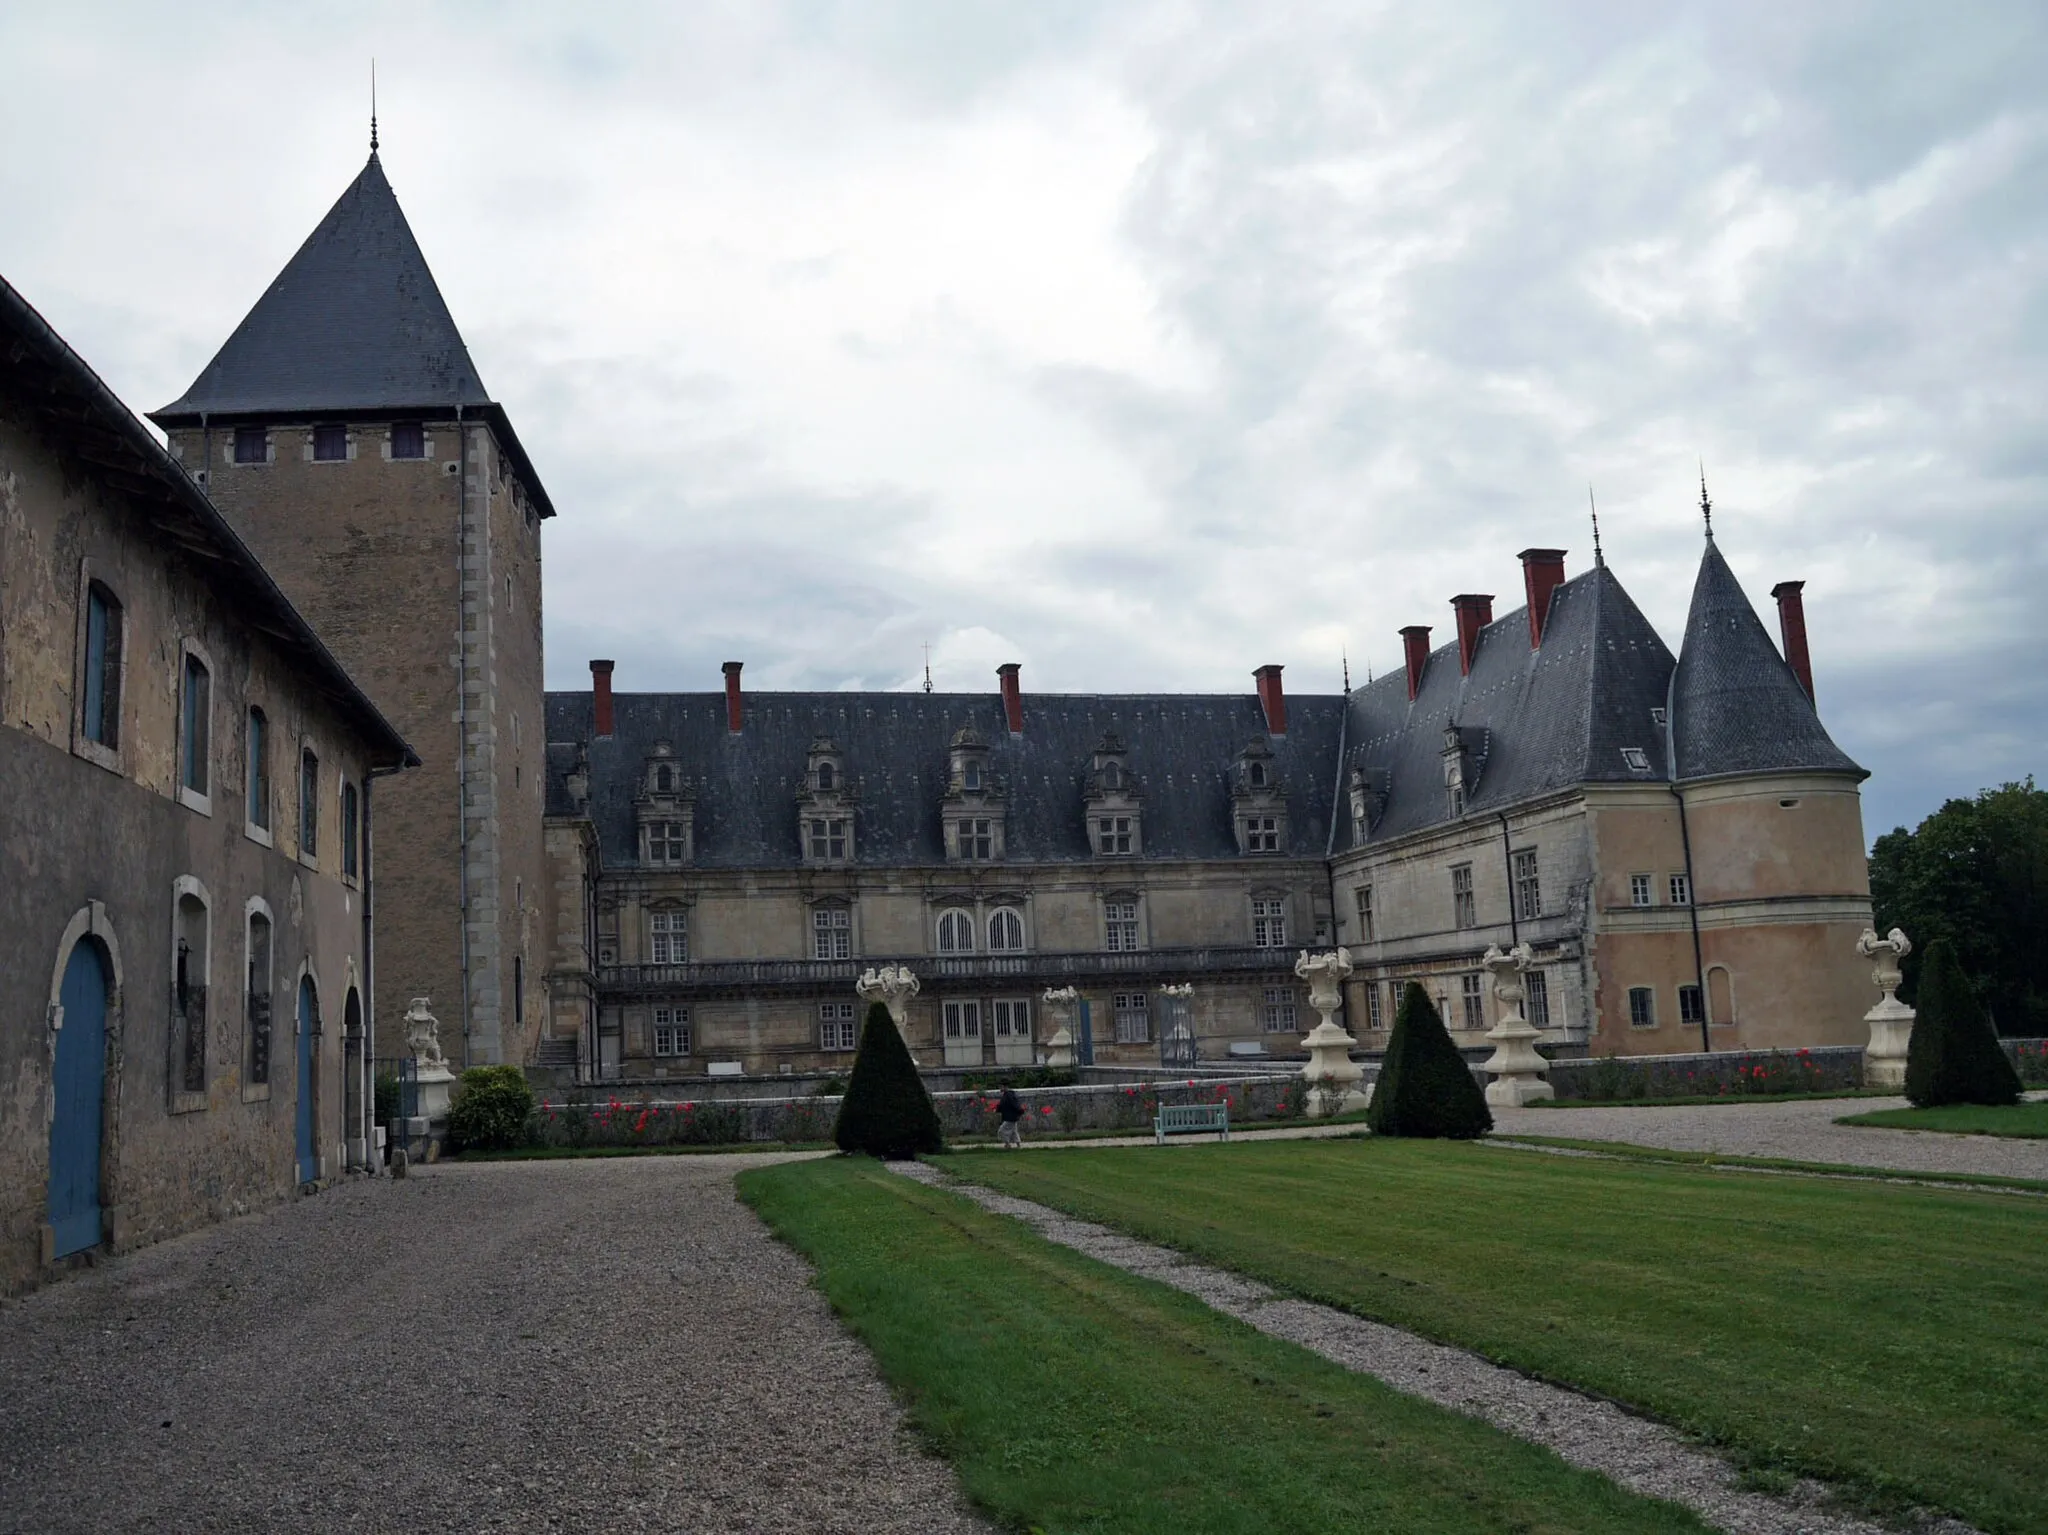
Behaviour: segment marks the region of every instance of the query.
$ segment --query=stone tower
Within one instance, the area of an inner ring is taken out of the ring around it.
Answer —
[[[183,396],[150,417],[334,653],[420,753],[424,768],[383,785],[375,798],[376,1004],[389,1042],[411,996],[426,994],[443,1022],[443,1046],[459,1065],[527,1060],[544,1008],[534,966],[542,858],[544,763],[540,529],[553,507],[504,410],[485,389],[383,171],[373,139],[370,160]]]

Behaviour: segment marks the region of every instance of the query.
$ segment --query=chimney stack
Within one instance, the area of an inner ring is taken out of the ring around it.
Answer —
[[[1406,663],[1408,699],[1412,702],[1418,694],[1429,655],[1431,627],[1424,625],[1410,625],[1399,630],[1404,645]]]
[[[1815,697],[1803,609],[1803,581],[1783,581],[1774,586],[1772,593],[1778,604],[1784,657],[1811,701]]]
[[[594,734],[601,739],[614,735],[614,708],[612,688],[612,676],[615,662],[608,659],[594,659],[589,662],[593,687],[593,716]]]
[[[1268,734],[1276,736],[1285,736],[1287,726],[1286,706],[1281,677],[1283,669],[1281,664],[1267,664],[1256,669],[1254,673],[1259,698],[1264,711]]]
[[[1492,621],[1492,594],[1468,594],[1455,595],[1451,600],[1456,612],[1461,675],[1469,675],[1476,652],[1481,630]]]
[[[1540,648],[1554,591],[1566,579],[1564,563],[1565,549],[1529,548],[1520,552],[1519,557],[1523,565],[1532,650]]]
[[[736,661],[726,661],[722,668],[725,680],[728,727],[730,732],[736,734],[741,732],[743,720],[743,701],[741,687],[741,675],[743,663]]]
[[[1020,663],[1004,663],[997,668],[1001,695],[1009,733],[1014,737],[1023,735],[1023,715],[1019,677]]]

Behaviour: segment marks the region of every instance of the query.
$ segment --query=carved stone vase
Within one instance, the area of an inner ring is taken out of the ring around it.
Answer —
[[[1864,1084],[1870,1087],[1903,1088],[1916,1010],[1899,1001],[1894,994],[1902,979],[1900,963],[1912,950],[1912,944],[1903,931],[1896,927],[1881,939],[1874,930],[1866,930],[1857,941],[1857,953],[1873,961],[1872,982],[1881,991],[1881,1000],[1864,1015],[1871,1031],[1864,1058]]]
[[[1349,1058],[1356,1041],[1333,1020],[1342,1003],[1342,984],[1354,968],[1343,949],[1312,956],[1303,950],[1294,968],[1296,975],[1309,983],[1310,1003],[1321,1019],[1303,1041],[1310,1057],[1301,1074],[1310,1085],[1306,1112],[1312,1117],[1322,1117],[1365,1107],[1370,1097],[1358,1088],[1364,1070]]]
[[[900,964],[867,969],[855,981],[856,996],[866,1005],[879,1001],[886,1006],[908,1052],[907,1013],[908,1002],[921,990],[919,979],[908,967]],[[911,1052],[912,1064],[917,1064],[915,1053]]]
[[[1054,1069],[1071,1069],[1074,1065],[1074,1039],[1071,1028],[1074,1007],[1080,1002],[1080,993],[1072,986],[1047,990],[1041,996],[1050,1020],[1057,1022],[1058,1026],[1047,1042],[1046,1067]]]
[[[404,1018],[408,1046],[415,1060],[418,1117],[427,1120],[444,1120],[448,1113],[455,1075],[449,1067],[438,1041],[438,1022],[428,1009],[428,997],[414,997]]]
[[[1490,944],[1481,961],[1492,977],[1494,993],[1499,1002],[1499,1021],[1486,1037],[1494,1042],[1495,1050],[1482,1066],[1493,1078],[1484,1092],[1487,1103],[1496,1107],[1517,1107],[1556,1096],[1544,1076],[1548,1063],[1533,1046],[1541,1033],[1527,1021],[1525,1010],[1527,989],[1525,976],[1533,961],[1533,953],[1525,942],[1505,951]]]

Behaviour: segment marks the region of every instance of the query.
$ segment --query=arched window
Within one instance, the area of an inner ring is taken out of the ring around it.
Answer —
[[[1249,764],[1248,777],[1250,786],[1257,788],[1264,788],[1267,784],[1267,770],[1264,762],[1255,760]]]
[[[829,761],[819,762],[816,773],[816,786],[819,791],[832,791],[836,786],[835,766]]]
[[[359,877],[359,827],[358,792],[354,783],[344,781],[341,788],[340,811],[340,846],[343,876],[349,878]]]
[[[88,585],[80,734],[86,740],[112,751],[118,748],[121,707],[121,669],[124,633],[122,605],[109,588],[95,580]]]
[[[200,656],[188,650],[184,655],[181,708],[180,785],[184,791],[203,800],[210,796],[210,756],[211,694],[209,669]]]
[[[940,954],[973,952],[973,923],[967,911],[956,908],[941,912],[937,922],[937,947]]]
[[[186,876],[178,881],[175,898],[171,1009],[172,1046],[175,1053],[175,1087],[184,1094],[204,1094],[207,1083],[206,1049],[208,980],[210,961],[210,915],[205,893],[196,880]]]
[[[656,792],[665,794],[673,792],[674,777],[672,769],[666,766],[657,768],[656,777]]]
[[[245,1004],[246,1039],[245,1054],[247,1080],[251,1086],[268,1084],[270,1078],[272,1015],[272,923],[267,911],[251,909],[247,917]]]
[[[1021,915],[1015,908],[998,908],[989,916],[988,931],[989,936],[988,949],[992,952],[1019,952],[1025,947],[1024,926]]]
[[[270,790],[269,735],[267,716],[262,708],[253,706],[248,710],[247,727],[247,821],[250,827],[267,832],[270,826]]]
[[[302,857],[317,857],[319,786],[319,762],[316,752],[309,746],[302,749],[300,784],[300,803],[299,850]]]

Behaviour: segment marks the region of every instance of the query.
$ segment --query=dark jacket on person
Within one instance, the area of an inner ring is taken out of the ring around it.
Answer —
[[[1025,1107],[1013,1088],[1005,1087],[1001,1093],[998,1105],[998,1115],[1005,1124],[1014,1124],[1023,1118],[1026,1113]]]

